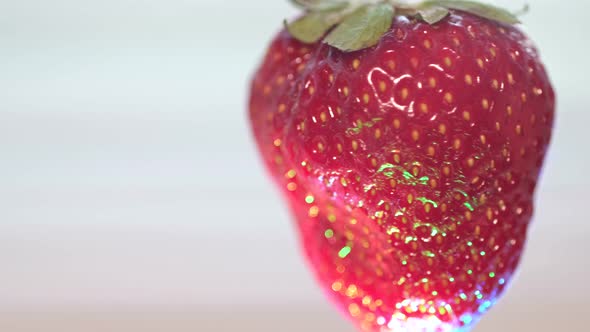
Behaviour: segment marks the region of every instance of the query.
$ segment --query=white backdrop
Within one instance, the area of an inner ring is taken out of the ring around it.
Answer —
[[[151,313],[151,328],[164,321],[176,323],[175,331],[260,331],[332,330],[351,331],[328,306],[303,265],[286,210],[258,161],[246,123],[247,84],[272,34],[280,27],[282,19],[296,13],[285,0],[220,1],[216,0],[17,0],[0,0],[0,331],[88,331],[84,324],[100,317],[114,322],[108,331],[145,331],[145,315],[121,316],[120,312]],[[587,136],[590,120],[587,58],[590,2],[575,0],[559,5],[553,0],[531,0],[532,10],[524,19],[529,33],[538,44],[557,90],[559,110],[555,137],[538,195],[535,223],[522,269],[510,292],[484,322],[479,331],[530,331],[537,323],[536,331],[568,330],[583,323],[583,313],[590,313],[590,267],[587,253],[590,249],[589,177],[590,153]],[[514,9],[521,6],[520,1],[495,1]],[[45,322],[43,327],[35,326],[32,317]]]

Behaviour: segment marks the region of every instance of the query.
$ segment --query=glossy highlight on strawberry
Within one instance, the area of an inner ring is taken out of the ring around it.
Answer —
[[[455,331],[468,328],[497,301],[518,265],[533,212],[534,192],[552,132],[555,98],[549,79],[530,40],[518,28],[459,11],[453,11],[434,26],[406,16],[396,16],[390,28],[374,47],[347,53],[323,43],[302,44],[284,30],[274,39],[252,83],[249,113],[253,132],[264,162],[286,197],[297,224],[303,249],[318,281],[334,302],[362,331]]]

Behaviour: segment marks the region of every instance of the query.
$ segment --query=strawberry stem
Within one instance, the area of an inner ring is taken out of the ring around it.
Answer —
[[[405,0],[289,0],[305,11],[305,15],[290,23],[286,23],[286,28],[294,38],[304,43],[311,44],[322,41],[346,52],[351,52],[374,46],[379,42],[381,36],[387,32],[395,16],[403,16],[417,18],[429,24],[433,25],[446,18],[453,11],[461,11],[505,24],[515,24],[520,23],[518,16],[525,14],[529,9],[528,4],[518,11],[513,13],[501,8],[471,0],[424,0],[417,2],[409,2]]]

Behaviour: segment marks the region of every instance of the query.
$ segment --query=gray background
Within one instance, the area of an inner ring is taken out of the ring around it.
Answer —
[[[296,13],[284,0],[221,1],[217,0],[53,0],[0,0],[0,331],[255,331],[353,331],[327,304],[301,260],[288,214],[256,157],[245,118],[248,80],[272,35],[280,26],[282,18]],[[531,13],[525,17],[526,29],[539,46],[558,93],[559,109],[555,138],[537,198],[537,212],[522,270],[509,293],[475,331],[584,331],[584,314],[590,314],[589,217],[588,197],[590,157],[587,137],[590,123],[587,58],[590,2],[573,0],[559,6],[555,0],[533,0]],[[514,9],[521,6],[521,1],[496,1]]]

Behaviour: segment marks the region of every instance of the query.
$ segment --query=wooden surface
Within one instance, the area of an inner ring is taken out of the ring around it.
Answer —
[[[220,308],[197,308],[190,310],[151,309],[147,310],[69,310],[36,311],[13,313],[0,313],[0,331],[13,332],[232,332],[355,332],[348,323],[344,321],[334,312],[327,308],[309,308],[284,306],[266,308],[260,307],[228,308],[224,311]],[[517,307],[512,305],[498,307],[478,325],[474,332],[587,332],[586,318],[590,312],[590,306],[586,304],[564,303],[542,303],[535,305],[522,305]]]

